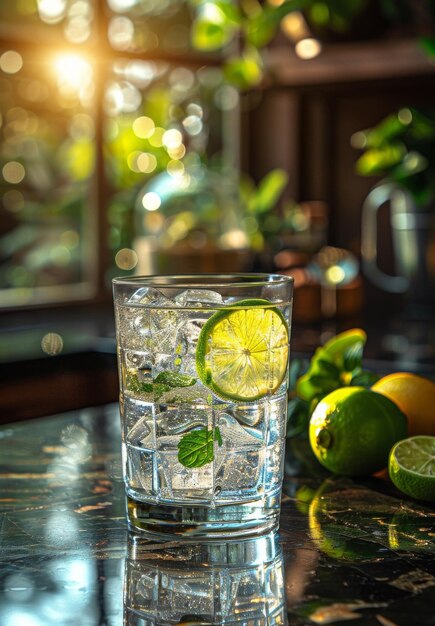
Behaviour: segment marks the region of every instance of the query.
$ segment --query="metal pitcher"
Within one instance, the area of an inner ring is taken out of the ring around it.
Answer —
[[[393,183],[384,182],[373,188],[365,200],[362,210],[362,264],[365,275],[376,285],[387,292],[407,294],[409,301],[421,304],[435,304],[435,206],[417,207],[410,193]],[[387,201],[390,205],[390,216],[395,264],[398,274],[393,276],[387,274],[379,268],[377,260],[378,248],[381,243],[377,230],[377,211]]]

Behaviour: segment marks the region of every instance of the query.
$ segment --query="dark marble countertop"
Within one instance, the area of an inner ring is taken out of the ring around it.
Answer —
[[[385,478],[379,477],[360,482],[334,478],[306,460],[303,440],[288,445],[280,530],[278,535],[249,540],[217,543],[157,543],[128,532],[125,520],[120,451],[120,428],[117,406],[110,405],[0,427],[0,626],[151,626],[169,624],[237,624],[245,626],[334,624],[350,622],[361,625],[392,626],[435,625],[435,509],[401,497]]]

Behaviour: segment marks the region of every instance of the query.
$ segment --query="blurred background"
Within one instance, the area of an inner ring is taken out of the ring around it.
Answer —
[[[111,283],[113,276],[156,273],[261,271],[289,273],[295,277],[293,353],[306,353],[339,330],[358,325],[369,331],[367,355],[385,370],[391,365],[418,372],[434,367],[435,257],[435,1],[423,0],[127,0],[0,0],[0,352],[2,421],[11,421],[116,400],[117,389]]]

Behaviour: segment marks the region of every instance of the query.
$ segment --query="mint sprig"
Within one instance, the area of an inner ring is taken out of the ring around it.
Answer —
[[[162,371],[155,377],[152,382],[148,382],[140,381],[137,374],[128,374],[126,380],[126,388],[134,393],[141,394],[149,394],[154,392],[155,399],[159,399],[164,393],[172,389],[193,386],[196,382],[196,378],[186,375],[171,371]]]
[[[178,461],[184,466],[190,468],[198,468],[211,462],[214,460],[214,441],[217,441],[220,448],[222,445],[222,438],[219,428],[215,426],[214,430],[203,429],[193,430],[185,434],[178,443]]]
[[[140,394],[145,393],[151,393],[153,390],[153,383],[149,382],[140,381],[137,374],[128,374],[126,378],[126,388],[134,393]]]

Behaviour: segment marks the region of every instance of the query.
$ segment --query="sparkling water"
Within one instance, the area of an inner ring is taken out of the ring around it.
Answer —
[[[287,399],[285,380],[275,393],[255,402],[234,402],[220,398],[200,381],[196,368],[196,347],[201,330],[206,322],[218,309],[229,305],[218,292],[201,289],[187,289],[170,298],[154,287],[143,287],[126,301],[116,303],[119,376],[121,382],[120,405],[123,428],[123,459],[126,489],[136,515],[142,504],[161,506],[220,508],[225,506],[273,500],[275,509],[282,481]],[[216,431],[216,427],[221,435],[213,441],[213,460],[200,467],[185,467],[178,459],[179,443],[186,434],[198,430]],[[239,515],[246,516],[246,510],[226,508],[235,524]],[[281,313],[288,319],[289,310],[281,306]]]

